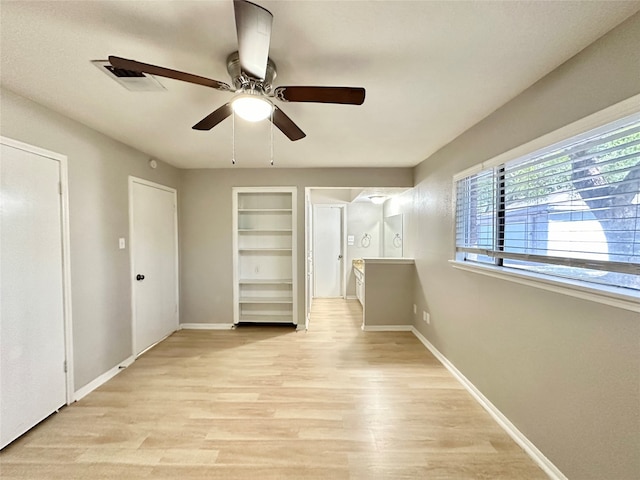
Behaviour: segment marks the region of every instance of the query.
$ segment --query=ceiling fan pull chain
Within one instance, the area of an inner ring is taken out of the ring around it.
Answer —
[[[234,165],[236,164],[235,151],[235,112],[233,112],[232,115],[232,164]]]

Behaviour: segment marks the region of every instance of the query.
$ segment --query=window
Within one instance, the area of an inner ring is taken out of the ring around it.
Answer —
[[[631,289],[640,290],[640,113],[569,139],[533,153],[456,179],[456,260],[487,264]]]

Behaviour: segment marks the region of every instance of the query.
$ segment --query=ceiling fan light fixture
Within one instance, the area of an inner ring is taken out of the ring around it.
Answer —
[[[235,113],[245,120],[252,122],[257,122],[269,118],[273,110],[273,104],[268,100],[257,94],[242,94],[234,99],[231,104],[234,112]]]
[[[387,197],[383,195],[372,195],[368,197],[369,199],[373,204],[380,205],[384,203],[386,201]]]

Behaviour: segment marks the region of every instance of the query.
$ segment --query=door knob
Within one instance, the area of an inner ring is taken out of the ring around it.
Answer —
[[[337,256],[339,257],[338,258],[339,260],[343,258],[343,255],[341,254]]]
[[[140,281],[144,280],[145,276],[140,274],[137,274],[136,276],[136,280],[139,281]]]

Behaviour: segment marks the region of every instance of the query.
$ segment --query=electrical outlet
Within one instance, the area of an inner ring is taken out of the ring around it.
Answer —
[[[427,323],[428,324],[430,324],[430,314],[428,312],[424,311],[423,312],[423,321]]]
[[[121,238],[123,237],[119,238],[119,249],[125,249],[125,238]]]
[[[415,304],[413,304],[413,310],[414,316],[417,312],[417,305]]]

